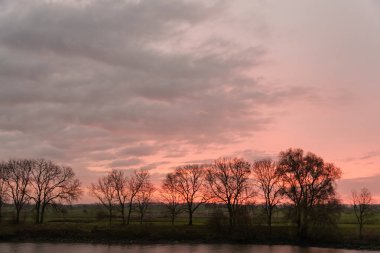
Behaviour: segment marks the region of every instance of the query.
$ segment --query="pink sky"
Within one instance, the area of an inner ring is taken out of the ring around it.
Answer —
[[[148,168],[157,182],[169,169],[186,163],[208,161],[223,156],[241,156],[251,161],[263,157],[275,157],[282,150],[292,147],[299,147],[317,154],[341,167],[344,176],[338,185],[341,198],[347,199],[351,190],[367,186],[380,201],[380,132],[380,70],[380,3],[374,0],[350,1],[341,0],[285,1],[180,1],[176,0],[160,1],[41,1],[5,0],[0,2],[0,159],[6,160],[12,157],[44,157],[73,167],[85,186],[113,168],[122,169]],[[83,201],[92,201],[86,196]]]

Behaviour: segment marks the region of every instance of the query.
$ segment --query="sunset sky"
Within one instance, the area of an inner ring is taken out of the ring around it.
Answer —
[[[345,0],[280,0],[191,1],[179,0],[92,0],[74,1],[0,0],[0,159],[43,157],[72,167],[85,186],[112,169],[150,169],[155,181],[159,181],[167,171],[178,165],[208,162],[221,156],[237,156],[252,160],[265,157],[276,158],[279,152],[290,147],[299,147],[317,154],[341,168],[344,176],[338,183],[338,190],[342,199],[348,199],[351,190],[365,186],[380,200],[380,1],[372,0],[349,1]]]

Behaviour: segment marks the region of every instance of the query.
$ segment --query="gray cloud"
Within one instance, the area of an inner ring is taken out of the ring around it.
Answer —
[[[2,1],[0,15],[0,122],[1,160],[14,156],[42,156],[71,164],[83,170],[93,162],[109,161],[106,166],[114,167],[139,165],[155,169],[162,163],[146,164],[139,158],[160,154],[164,157],[178,157],[188,154],[190,146],[215,145],[228,145],[265,128],[274,121],[273,116],[264,108],[275,108],[298,97],[308,96],[308,90],[262,85],[259,81],[244,74],[262,62],[266,49],[259,45],[245,45],[213,35],[201,34],[199,39],[185,40],[193,30],[223,13],[225,2],[208,3],[172,0],[168,1],[90,1],[85,4],[18,0],[20,1]]]
[[[355,190],[358,191],[363,188],[365,187],[369,189],[372,194],[377,197],[380,196],[380,190],[378,186],[378,185],[380,181],[380,174],[377,174],[372,176],[366,177],[361,177],[349,179],[343,179],[339,180],[338,185],[338,190],[347,198],[346,201],[349,201],[349,199],[351,195],[351,191]]]
[[[380,156],[380,152],[378,151],[371,151],[364,153],[359,156],[351,157],[347,157],[340,160],[347,162],[367,162],[372,159]]]
[[[143,166],[138,168],[138,169],[147,170],[151,170],[159,168],[162,166],[165,166],[171,163],[167,161],[161,161],[163,162],[158,162],[147,164]],[[167,169],[166,167],[165,169]],[[164,174],[163,172],[162,174]]]
[[[139,157],[152,155],[156,154],[159,150],[159,148],[160,148],[158,144],[153,145],[151,144],[143,144],[141,143],[135,146],[129,146],[121,149],[117,154],[117,155],[124,156],[126,155],[131,156],[139,156]]]
[[[122,160],[115,160],[110,163],[110,167],[128,167],[140,164],[143,162],[141,159],[133,158],[132,159]]]
[[[376,151],[373,151],[369,152],[365,154],[361,157],[360,156],[360,160],[366,160],[380,156],[380,152]]]
[[[242,157],[244,158],[251,162],[254,162],[255,160],[264,159],[270,159],[277,160],[277,158],[278,154],[274,154],[266,153],[268,152],[261,150],[257,150],[247,149],[245,150],[237,151],[231,155],[234,156]]]

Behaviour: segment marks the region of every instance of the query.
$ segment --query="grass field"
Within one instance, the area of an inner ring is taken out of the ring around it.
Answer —
[[[0,240],[5,241],[17,240],[58,241],[124,242],[139,241],[159,242],[164,241],[195,241],[210,242],[221,241],[250,242],[297,243],[297,239],[294,225],[290,222],[282,209],[278,210],[273,217],[273,229],[270,241],[267,227],[265,223],[265,218],[262,214],[260,207],[250,208],[250,221],[241,223],[239,230],[235,232],[227,231],[222,228],[215,229],[215,225],[212,221],[214,211],[216,207],[204,205],[197,210],[194,216],[193,226],[187,226],[187,214],[183,213],[176,219],[174,227],[170,224],[170,220],[164,206],[156,204],[151,206],[142,225],[138,222],[138,214],[134,211],[130,226],[122,225],[121,218],[117,211],[111,225],[109,225],[106,209],[99,205],[74,205],[58,211],[52,207],[47,210],[44,224],[34,225],[34,210],[32,206],[26,206],[21,215],[21,224],[15,225],[13,221],[15,214],[12,206],[3,207],[3,220],[0,226]],[[380,245],[380,212],[375,212],[370,221],[364,228],[364,240],[359,240],[356,220],[352,208],[345,207],[342,212],[335,228],[325,227],[315,228],[311,231],[313,242],[320,244],[349,245]]]

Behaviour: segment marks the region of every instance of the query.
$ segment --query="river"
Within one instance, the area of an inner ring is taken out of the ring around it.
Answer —
[[[0,243],[0,252],[3,253],[353,253],[376,252],[374,251],[338,249],[334,249],[307,247],[289,246],[279,245],[275,246],[257,245],[245,245],[223,244],[163,244],[141,245],[137,244],[127,245],[113,245],[91,244],[73,243],[75,244],[61,243]]]

